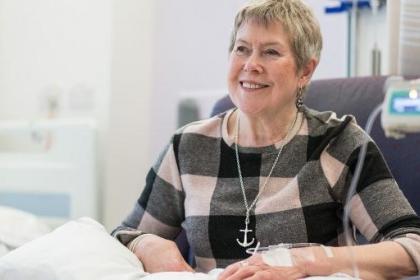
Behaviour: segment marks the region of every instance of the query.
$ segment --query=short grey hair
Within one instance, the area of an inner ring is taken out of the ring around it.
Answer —
[[[312,10],[301,0],[253,0],[239,10],[235,18],[234,27],[231,37],[229,52],[232,52],[234,47],[238,30],[245,21],[254,20],[266,26],[274,22],[280,22],[289,38],[290,46],[294,55],[297,71],[302,70],[309,62],[313,58],[319,61],[322,48],[322,37],[318,20],[315,17]]]

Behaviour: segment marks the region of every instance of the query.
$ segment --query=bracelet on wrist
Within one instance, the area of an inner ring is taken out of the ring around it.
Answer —
[[[129,243],[127,247],[131,252],[135,253],[135,250],[140,241],[147,237],[148,236],[152,235],[153,234],[149,234],[143,233],[145,234],[141,234],[134,239]]]

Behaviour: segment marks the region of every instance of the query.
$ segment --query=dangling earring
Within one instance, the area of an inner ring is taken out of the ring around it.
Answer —
[[[301,87],[298,87],[296,99],[296,106],[299,111],[301,110],[303,103],[303,87],[299,86]]]

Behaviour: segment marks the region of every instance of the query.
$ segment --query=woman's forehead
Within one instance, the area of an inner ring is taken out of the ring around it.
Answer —
[[[247,20],[238,28],[236,36],[236,41],[238,42],[251,43],[248,41],[252,40],[252,41],[256,40],[262,44],[267,45],[276,45],[274,44],[283,45],[288,45],[289,41],[289,35],[286,33],[282,23],[279,21],[274,21],[266,24],[255,20]]]

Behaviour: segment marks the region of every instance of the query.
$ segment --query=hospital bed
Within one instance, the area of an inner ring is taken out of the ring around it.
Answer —
[[[0,244],[13,248],[46,231],[45,227],[52,229],[70,220],[83,216],[88,216],[95,219],[99,219],[98,202],[98,191],[96,179],[96,130],[94,121],[87,119],[61,119],[57,120],[19,121],[0,121],[0,219],[3,223],[0,228]]]

